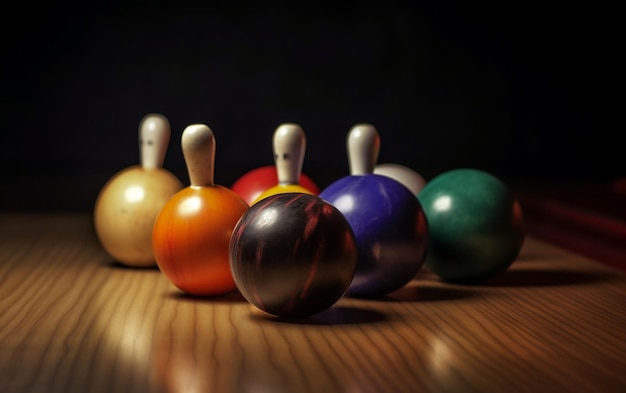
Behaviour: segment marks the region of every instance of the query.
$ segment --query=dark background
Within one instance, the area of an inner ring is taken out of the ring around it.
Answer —
[[[280,122],[298,122],[306,132],[307,144],[304,171],[323,187],[348,173],[345,138],[354,123],[370,122],[378,128],[382,142],[379,162],[395,162],[414,168],[427,179],[454,167],[475,167],[490,171],[509,182],[607,182],[624,175],[621,135],[624,123],[612,121],[618,110],[617,59],[622,47],[617,38],[616,10],[599,3],[448,1],[388,1],[380,2],[295,2],[289,7],[277,2],[145,2],[106,3],[66,2],[35,7],[28,3],[14,4],[13,11],[5,11],[2,26],[2,114],[0,124],[1,205],[3,210],[33,209],[72,210],[91,209],[100,188],[116,172],[139,161],[138,124],[146,113],[159,112],[169,117],[173,134],[165,166],[189,184],[179,143],[182,130],[191,123],[204,122],[214,130],[217,142],[215,183],[228,186],[247,171],[272,162],[271,136]]]

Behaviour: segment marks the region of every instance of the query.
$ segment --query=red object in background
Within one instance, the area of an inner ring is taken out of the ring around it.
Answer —
[[[626,177],[622,177],[615,179],[612,183],[612,190],[616,193],[621,195],[626,196]]]
[[[607,184],[578,185],[561,187],[546,187],[520,193],[520,202],[526,219],[527,233],[559,245],[613,267],[626,271],[626,179],[622,178]]]
[[[235,181],[230,189],[240,196],[250,205],[261,193],[278,184],[278,176],[276,167],[272,165],[268,165],[257,168],[245,174]],[[302,172],[300,179],[300,185],[309,190],[315,195],[319,195],[320,189],[310,177]]]

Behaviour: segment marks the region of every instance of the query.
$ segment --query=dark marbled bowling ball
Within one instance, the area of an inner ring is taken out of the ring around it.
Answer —
[[[481,170],[469,168],[459,168],[442,173],[430,180],[418,195],[428,219],[430,231],[430,244],[425,266],[443,280],[450,282],[472,284],[480,283],[497,275],[508,269],[517,257],[524,239],[523,215],[520,206],[508,186],[496,176]]]
[[[320,192],[319,196],[342,212],[352,227],[357,244],[358,260],[355,275],[347,294],[351,296],[367,297],[382,296],[401,288],[411,281],[424,263],[428,241],[428,225],[422,208],[416,196],[407,188],[397,181],[389,177],[375,174],[349,175],[334,182]]]
[[[232,273],[238,289],[251,304],[268,313],[281,317],[303,317],[318,313],[331,307],[344,295],[354,276],[357,254],[355,239],[351,227],[343,215],[335,207],[316,196],[303,193],[283,193],[268,197],[251,206],[235,226],[229,245],[229,256]]]

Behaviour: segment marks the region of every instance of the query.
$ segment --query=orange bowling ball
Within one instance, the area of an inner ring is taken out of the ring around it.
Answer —
[[[228,293],[236,288],[230,269],[228,251],[230,238],[235,225],[248,207],[247,203],[230,189],[213,183],[213,168],[215,149],[215,141],[212,131],[205,124],[195,124],[189,126],[183,131],[182,146],[188,169],[191,185],[181,190],[169,199],[155,220],[152,235],[153,250],[158,267],[171,283],[185,293],[198,296],[213,296]]]
[[[238,220],[248,207],[241,199],[233,197],[232,191],[217,184],[212,187],[188,187],[175,194],[161,211],[153,230],[154,252],[160,268],[173,284],[185,292],[196,295],[214,295],[228,292],[235,288],[228,261],[228,245],[232,231]]]

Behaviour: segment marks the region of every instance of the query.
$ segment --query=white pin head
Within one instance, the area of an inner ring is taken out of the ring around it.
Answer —
[[[190,180],[191,186],[208,187],[214,185],[214,167],[216,143],[214,135],[212,131],[207,125],[201,124],[193,124],[186,127],[182,134],[181,141],[182,149]]]
[[[273,137],[273,147],[275,164],[277,171],[278,183],[284,185],[298,184],[300,179],[306,147],[306,138],[303,130],[299,125],[292,123],[286,123],[280,125],[276,130]]]
[[[370,124],[362,123],[354,125],[349,132],[347,140],[347,146],[350,170],[350,175],[357,175],[372,174],[378,158],[380,147],[380,138],[376,128]]]
[[[140,145],[140,162],[142,167],[146,169],[162,168],[164,162],[170,138],[171,132],[170,124],[167,118],[162,115],[153,113],[145,116],[141,120],[139,129]]]

